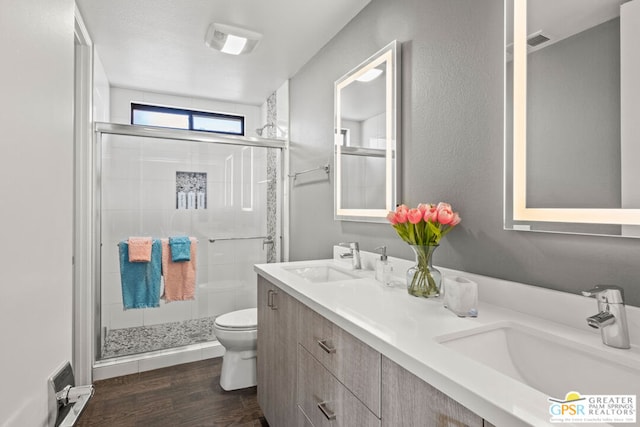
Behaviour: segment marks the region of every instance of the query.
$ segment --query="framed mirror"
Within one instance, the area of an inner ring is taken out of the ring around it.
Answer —
[[[640,39],[640,0],[505,0],[505,43],[505,229],[635,237],[640,237],[640,128],[637,118],[640,112],[640,57],[635,46]]]
[[[395,208],[399,195],[399,101],[399,44],[393,41],[335,82],[335,113],[334,144],[335,178],[334,183],[335,220],[343,220],[378,222],[385,222],[387,213]]]

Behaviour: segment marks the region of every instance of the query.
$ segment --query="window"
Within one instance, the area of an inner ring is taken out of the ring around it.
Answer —
[[[192,130],[213,132],[236,135],[244,135],[244,116],[233,115],[166,107],[133,103],[131,103],[131,124],[138,125],[154,126]]]

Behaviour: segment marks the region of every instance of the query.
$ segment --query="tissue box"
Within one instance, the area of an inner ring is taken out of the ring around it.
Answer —
[[[478,295],[478,288],[476,283],[464,277],[456,276],[445,276],[443,280],[444,296],[444,306],[460,317],[477,317],[478,313],[477,307]]]

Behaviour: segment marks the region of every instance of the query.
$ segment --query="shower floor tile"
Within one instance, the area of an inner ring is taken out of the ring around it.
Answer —
[[[101,358],[108,358],[143,353],[216,340],[213,330],[215,317],[203,318],[171,323],[127,328],[109,330],[106,335]]]

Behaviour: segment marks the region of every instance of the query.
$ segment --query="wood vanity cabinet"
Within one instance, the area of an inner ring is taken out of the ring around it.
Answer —
[[[358,427],[432,427],[492,427],[480,417],[409,372],[319,314],[298,301],[262,277],[258,275],[258,324],[257,363],[258,401],[266,419],[271,427],[301,426],[306,427]]]
[[[258,275],[258,289],[257,306],[258,316],[257,349],[257,394],[258,402],[265,416],[271,427],[285,426],[293,426],[297,424],[296,387],[297,357],[296,353],[297,341],[297,317],[299,302],[283,291]]]

